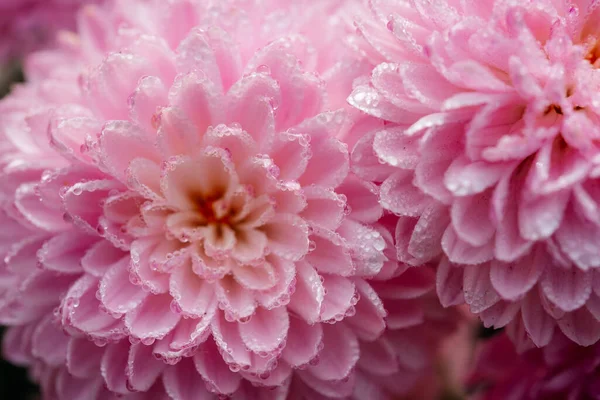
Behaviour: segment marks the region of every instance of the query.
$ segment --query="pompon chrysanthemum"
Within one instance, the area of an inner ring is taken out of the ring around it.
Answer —
[[[513,320],[512,336],[541,347],[550,341],[556,325],[573,341],[586,346],[600,339],[600,288],[597,269],[600,265],[600,196],[598,191],[600,94],[599,43],[600,2],[593,0],[567,1],[397,1],[372,0],[373,19],[364,18],[357,24],[363,40],[354,40],[359,50],[382,62],[373,69],[370,82],[356,87],[348,102],[365,112],[388,121],[386,128],[361,140],[352,157],[362,164],[355,169],[364,177],[381,182],[381,202],[385,208],[401,216],[396,232],[400,260],[416,265],[439,259],[438,292],[443,304],[450,305],[466,301],[486,324],[500,327]]]
[[[55,33],[62,29],[74,29],[77,10],[84,4],[100,3],[100,0],[3,0],[0,4],[0,62],[4,63],[14,58],[18,58],[53,41]]]
[[[82,11],[77,34],[61,34],[59,48],[33,54],[25,62],[28,81],[0,103],[3,169],[0,178],[2,246],[0,322],[14,326],[6,348],[12,361],[33,365],[33,372],[49,399],[105,399],[118,394],[144,398],[197,399],[212,394],[242,399],[301,398],[387,398],[407,391],[431,367],[436,345],[456,323],[454,314],[441,310],[432,294],[435,274],[428,268],[412,269],[396,260],[393,239],[377,198],[378,188],[351,173],[346,137],[355,138],[377,121],[354,123],[343,109],[354,78],[365,72],[365,63],[343,49],[349,1],[277,1],[122,1],[105,8],[88,7]]]
[[[578,346],[562,335],[558,333],[544,349],[533,349],[518,355],[508,337],[500,335],[480,344],[474,368],[468,381],[468,386],[472,388],[474,400],[498,400],[511,399],[534,400],[557,399],[596,399],[600,393],[597,376],[600,369],[600,348],[597,344],[586,348]]]

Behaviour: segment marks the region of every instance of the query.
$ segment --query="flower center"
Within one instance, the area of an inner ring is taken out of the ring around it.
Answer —
[[[597,68],[600,68],[600,41],[596,38],[591,38],[587,40],[586,49],[586,54],[584,58],[589,61],[591,65]]]

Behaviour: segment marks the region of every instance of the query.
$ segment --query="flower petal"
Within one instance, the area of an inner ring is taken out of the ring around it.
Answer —
[[[244,343],[248,349],[258,354],[274,352],[280,348],[285,342],[290,324],[288,312],[285,307],[280,307],[269,310],[259,307],[252,316],[248,322],[239,325],[240,335]]]
[[[546,269],[541,281],[541,286],[544,293],[551,302],[564,311],[573,311],[583,306],[589,297],[592,291],[592,273],[583,271],[573,266],[568,269],[553,266],[555,267]]]
[[[176,325],[180,318],[180,316],[172,312],[170,306],[172,298],[167,294],[147,296],[137,308],[132,311],[127,313],[124,320],[125,324],[129,331],[131,336],[142,339],[160,339],[170,332]]]

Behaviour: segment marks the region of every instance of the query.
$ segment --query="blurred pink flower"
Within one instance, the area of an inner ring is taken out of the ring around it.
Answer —
[[[510,341],[504,334],[494,337],[480,344],[477,358],[468,383],[472,390],[474,400],[494,400],[517,399],[522,400],[563,399],[596,399],[600,394],[597,377],[600,365],[600,349],[597,344],[587,348],[578,346],[558,332],[544,349],[533,349],[518,355]]]
[[[18,58],[32,51],[53,43],[55,33],[62,29],[73,30],[75,26],[75,19],[77,11],[82,5],[101,2],[99,0],[3,0],[0,4],[0,58],[2,63],[14,58]]]
[[[356,108],[387,121],[386,127],[359,140],[353,152],[354,170],[365,179],[381,183],[381,205],[401,217],[396,230],[399,260],[415,265],[439,261],[437,290],[443,304],[447,306],[465,301],[486,325],[500,327],[512,321],[511,336],[523,347],[550,343],[556,324],[572,340],[585,346],[595,343],[600,337],[600,281],[596,277],[600,261],[600,232],[598,178],[600,157],[598,146],[600,109],[598,59],[600,3],[594,0],[521,2],[517,1],[400,1],[372,0],[372,18],[365,16],[358,23],[360,37],[353,41],[356,49],[380,63],[374,68],[369,81],[356,86],[348,101]]]
[[[376,186],[350,172],[348,144],[380,122],[360,118],[344,103],[355,78],[366,72],[366,63],[343,45],[353,1],[153,1],[121,0],[103,8],[85,7],[79,17],[78,34],[60,34],[59,48],[32,54],[25,62],[28,80],[0,103],[1,158],[0,199],[3,220],[0,322],[14,327],[5,350],[14,362],[30,364],[48,399],[103,399],[148,390],[159,398],[189,399],[208,392],[235,398],[386,398],[409,391],[422,375],[430,372],[437,345],[456,325],[456,315],[441,308],[434,294],[435,274],[430,267],[412,268],[398,262],[389,219],[383,219]]]

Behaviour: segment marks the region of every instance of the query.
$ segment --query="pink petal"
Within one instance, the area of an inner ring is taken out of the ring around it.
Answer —
[[[136,158],[129,163],[129,166],[126,172],[127,178],[127,183],[129,187],[137,192],[143,197],[151,199],[157,199],[161,197],[160,180],[161,171],[159,166],[156,162],[143,158]]]
[[[590,272],[582,271],[576,267],[572,267],[567,269],[554,266],[545,271],[541,281],[541,286],[545,295],[547,296],[549,300],[561,309],[568,312],[575,310],[583,306],[589,297],[592,291],[592,276]]]
[[[328,273],[346,276],[351,275],[354,271],[354,265],[351,257],[343,239],[337,234],[333,232],[325,230],[317,230],[310,238],[313,243],[314,250],[307,254],[305,258],[307,262],[311,264],[315,269],[321,273]]]
[[[249,263],[264,257],[268,243],[268,239],[266,234],[256,229],[245,229],[241,228],[236,233],[236,242],[231,253],[236,260],[242,263]],[[267,284],[271,281],[269,279],[263,282]],[[261,271],[267,273],[268,276],[268,271]]]
[[[360,357],[357,366],[375,375],[389,376],[396,372],[398,372],[399,368],[396,358],[395,350],[391,343],[384,339],[374,341],[372,342],[361,342],[360,349]]]
[[[303,261],[296,263],[297,282],[295,290],[288,307],[308,323],[313,324],[317,321],[320,315],[325,291],[319,275],[311,265]]]
[[[52,366],[57,366],[62,365],[65,361],[65,356],[67,351],[67,347],[69,342],[68,337],[59,327],[54,324],[51,317],[46,317],[38,324],[32,336],[32,346],[31,350],[33,356]]]
[[[255,312],[247,323],[239,324],[240,335],[247,348],[255,353],[259,354],[272,352],[278,349],[285,342],[290,324],[288,312],[285,307],[280,307],[269,310],[259,307]]]
[[[154,122],[159,108],[167,104],[167,90],[163,82],[158,77],[152,76],[147,76],[140,79],[136,88],[129,98],[129,113],[131,120],[135,121],[140,126],[147,132],[153,132],[157,129]]]
[[[449,260],[454,263],[472,265],[479,264],[491,260],[493,257],[493,243],[486,243],[485,245],[477,247],[473,246],[459,238],[454,229],[453,226],[448,226],[442,238],[442,247]]]
[[[519,204],[518,216],[519,226],[519,231],[522,237],[528,240],[541,240],[550,237],[561,225],[566,208],[571,195],[571,190],[565,190],[560,192],[556,192],[548,196],[533,197]]]
[[[386,246],[385,240],[377,230],[349,219],[346,219],[338,229],[338,233],[342,236],[345,241],[348,248],[353,249],[352,260],[354,267],[353,273],[355,276],[372,277],[379,274],[384,264],[388,260],[384,254]]]
[[[369,85],[358,85],[353,91],[347,99],[348,103],[354,107],[374,117],[379,118],[401,124],[411,124],[419,119],[419,114],[398,107],[379,93],[377,90]]]
[[[348,174],[349,170],[349,153],[347,145],[332,137],[317,140],[311,139],[311,146],[312,156],[309,160],[306,168],[298,182],[303,186],[308,186],[312,184],[328,187],[335,187],[342,183]]]
[[[127,386],[129,390],[144,392],[149,390],[160,376],[165,368],[166,364],[156,359],[152,352],[152,347],[139,343],[130,347],[128,357],[127,366],[125,371],[127,378]]]
[[[140,205],[143,200],[137,193],[131,192],[124,192],[108,198],[104,204],[104,216],[112,222],[119,224],[125,224],[135,217],[139,214]]]
[[[176,325],[180,318],[180,316],[172,312],[170,306],[172,298],[166,293],[161,295],[148,295],[137,308],[132,311],[127,313],[124,320],[126,326],[132,336],[141,339],[160,339],[170,332]]]
[[[269,153],[279,169],[279,178],[283,181],[297,181],[305,171],[312,154],[310,148],[309,137],[302,133],[298,134],[287,132],[281,134],[276,137],[271,149]]]
[[[120,343],[114,344],[109,344],[106,349],[102,358],[100,371],[108,389],[119,394],[124,394],[128,393],[125,370],[127,366],[129,350],[130,344],[126,341],[121,341]]]
[[[246,318],[253,314],[256,308],[256,300],[255,300],[251,290],[245,288],[239,284],[230,276],[226,276],[218,282],[215,288],[216,294],[219,301],[219,307],[225,311],[230,319],[234,319]]]
[[[210,310],[215,304],[215,297],[213,284],[199,277],[192,269],[192,265],[188,263],[184,263],[175,269],[170,278],[170,294],[183,312],[183,315],[197,318],[202,316]]]
[[[216,307],[214,307],[199,319],[187,318],[180,320],[173,332],[169,345],[169,348],[176,352],[180,350],[187,350],[207,340],[211,332],[210,327],[212,321],[215,315]]]
[[[98,346],[91,341],[85,338],[71,338],[68,345],[66,359],[66,364],[67,368],[72,375],[79,378],[83,378],[93,376],[98,372],[100,368],[101,358],[104,352],[104,349]]]
[[[555,195],[564,190],[570,191],[571,187],[585,178],[590,168],[589,162],[583,157],[579,150],[566,144],[566,148],[563,148],[564,139],[557,138],[553,141],[549,141],[538,151],[527,180],[528,187],[530,187],[533,193],[544,195]],[[557,202],[562,197],[558,195]]]
[[[382,302],[377,293],[367,282],[360,279],[356,279],[355,284],[357,289],[357,293],[361,296],[355,307],[355,315],[344,319],[352,328],[353,331],[358,338],[365,341],[372,341],[377,339],[383,332],[386,326],[386,320],[387,313]],[[387,321],[389,324],[389,317]]]
[[[471,312],[476,313],[481,312],[497,303],[500,299],[499,295],[494,289],[490,281],[490,268],[489,264],[483,264],[479,265],[467,266],[464,269],[464,297],[466,302],[470,307]]]
[[[367,133],[359,139],[352,150],[351,157],[351,166],[352,170],[355,174],[363,179],[374,182],[381,182],[394,172],[396,169],[386,164],[381,164],[379,158],[375,153],[373,149],[375,136],[375,132],[372,131]]]
[[[86,152],[85,142],[87,137],[91,137],[101,130],[101,123],[89,115],[77,115],[75,110],[68,110],[69,113],[67,118],[56,118],[51,121],[48,127],[48,135],[51,143],[61,154],[70,159],[81,161],[85,163],[91,163],[91,158]]]
[[[323,275],[323,285],[325,296],[322,304],[320,317],[321,321],[339,321],[349,314],[350,310],[354,311],[354,307],[358,299],[357,292],[355,285],[350,279],[334,275]]]
[[[266,260],[273,268],[274,277],[276,277],[276,282],[274,286],[268,289],[255,292],[255,297],[259,304],[268,309],[282,305],[288,304],[290,300],[290,296],[294,291],[296,280],[296,263],[278,257],[270,256]]]
[[[39,228],[50,231],[62,231],[69,227],[63,218],[63,213],[59,210],[53,209],[38,196],[36,192],[37,184],[22,184],[15,193],[14,206],[21,216],[31,224]]]
[[[105,308],[111,312],[118,314],[124,314],[138,307],[148,294],[143,291],[141,287],[132,284],[129,279],[129,258],[124,258],[108,269],[102,278],[99,287],[100,299]]]
[[[562,332],[570,339],[582,346],[588,346],[597,342],[600,338],[600,324],[586,308],[582,306],[582,308],[566,314],[563,318],[558,320],[558,325]]]
[[[174,107],[168,107],[161,109],[159,114],[160,122],[158,133],[158,138],[163,154],[168,155],[191,154],[194,149],[199,149],[202,136],[210,125],[212,118],[210,110],[202,110],[203,102],[207,102],[211,99],[205,99],[191,98],[185,100],[193,103],[198,109],[197,113],[199,114],[203,111],[207,115],[199,115],[200,121],[195,121],[191,119],[195,115],[189,116],[181,109]],[[186,88],[189,90],[196,90],[201,93],[185,93],[181,95],[201,97],[203,88]],[[187,106],[186,109],[191,108],[191,104],[185,104],[181,107]],[[184,85],[187,83],[177,82],[179,84]],[[197,127],[196,123],[201,124]],[[179,89],[181,92],[185,89]]]
[[[126,172],[131,161],[137,158],[143,158],[157,162],[159,161],[158,149],[155,146],[139,128],[127,122],[121,121],[111,121],[106,124],[103,129],[99,141],[100,146],[99,151],[102,162],[111,173],[115,177],[126,183]]]
[[[413,184],[413,173],[410,171],[399,171],[384,181],[381,187],[380,200],[382,207],[398,215],[414,217],[419,216],[427,205],[428,197],[416,187]]]
[[[492,240],[495,232],[495,228],[490,219],[490,209],[491,191],[487,191],[471,196],[458,197],[452,204],[451,213],[452,223],[457,235],[463,240],[474,246],[482,246]]]
[[[422,267],[416,267],[407,269],[404,273],[385,282],[372,282],[372,285],[380,296],[384,298],[397,299],[414,299],[420,297],[429,292],[434,288],[435,278],[434,272],[429,268],[424,266]]]
[[[417,100],[425,106],[433,110],[440,110],[443,101],[459,91],[457,87],[453,85],[442,77],[436,69],[436,68],[427,64],[416,63],[412,64],[406,63],[401,66],[400,71],[405,92],[408,97]]]
[[[210,398],[211,394],[207,390],[205,384],[202,379],[199,379],[198,373],[191,358],[185,358],[175,365],[165,369],[163,376],[163,382],[167,393],[172,400],[195,400],[199,398]]]
[[[17,365],[27,365],[31,363],[33,359],[31,352],[31,338],[35,330],[36,326],[35,324],[30,324],[11,327],[5,331],[2,343],[2,352],[5,359]]]
[[[320,79],[310,74],[303,73],[298,64],[298,60],[290,53],[299,50],[306,55],[308,47],[304,38],[297,36],[276,39],[257,52],[247,67],[258,70],[264,70],[281,85],[282,100],[277,110],[277,129],[282,131],[297,124],[307,117],[315,115],[321,108],[324,101],[324,86]]]
[[[151,238],[149,239],[137,240],[132,243],[131,248],[130,278],[136,285],[140,285],[155,294],[168,292],[169,284],[169,275],[158,271],[152,268],[150,257],[151,253],[157,244],[155,240],[160,240],[160,238]]]
[[[398,260],[405,262],[411,265],[421,265],[437,258],[442,252],[441,241],[444,233],[450,221],[447,208],[436,204],[432,204],[425,209],[417,221],[413,219],[403,218],[399,218],[398,223],[396,227],[395,236]]]
[[[90,181],[82,183],[77,183],[69,188],[64,197],[64,207],[69,217],[78,225],[82,227],[92,234],[98,234],[97,229],[102,211],[102,206],[110,191],[120,189],[120,185],[116,182],[108,180],[100,180],[96,181]]]
[[[504,327],[516,318],[518,318],[517,314],[521,309],[521,302],[508,302],[502,300],[480,313],[479,316],[485,327],[494,327],[496,330]]]
[[[490,272],[490,281],[495,289],[503,299],[510,300],[516,300],[528,292],[535,285],[546,268],[551,262],[545,254],[543,250],[534,251],[524,257],[512,263],[505,263],[497,261],[492,261]]]
[[[462,146],[463,126],[458,124],[448,124],[443,126],[432,128],[422,140],[420,151],[421,156],[418,164],[415,170],[415,185],[425,193],[431,196],[441,202],[446,203],[450,201],[452,194],[447,188],[445,182],[445,176],[446,172],[458,154],[462,153]]]
[[[70,375],[66,369],[62,369],[57,373],[56,380],[56,387],[57,397],[78,400],[85,400],[92,396],[92,397],[101,396],[102,390],[108,391],[102,387],[102,378],[90,379],[77,379]]]
[[[319,362],[316,366],[308,366],[307,371],[314,376],[326,381],[341,380],[348,377],[359,359],[359,345],[357,339],[350,330],[342,324],[337,324],[331,325],[324,325],[323,334],[323,349],[319,356]]]
[[[281,95],[279,86],[275,80],[265,74],[257,73],[253,73],[239,80],[230,88],[225,101],[228,122],[239,124],[247,132],[252,136],[257,143],[263,143],[267,140],[274,134],[275,124],[275,119],[273,105],[281,103]]]
[[[463,267],[452,264],[444,257],[437,268],[436,291],[442,305],[442,306],[447,307],[464,303],[463,290]]]
[[[37,256],[39,261],[45,268],[59,272],[66,273],[78,273],[82,272],[82,258],[92,244],[96,243],[96,238],[85,236],[77,232],[67,232],[55,236],[44,244],[37,252]]]
[[[510,171],[512,164],[508,164],[498,163],[494,164],[482,161],[476,162],[472,162],[465,155],[455,160],[449,167],[444,176],[444,181],[447,188],[456,196],[465,196],[480,193],[493,186],[504,176]]]
[[[251,354],[244,344],[240,335],[239,327],[237,322],[227,322],[222,313],[218,313],[211,326],[213,337],[223,356],[224,361],[230,365],[240,368],[248,369],[252,361]]]
[[[252,290],[264,290],[272,288],[277,283],[277,276],[274,268],[266,261],[258,265],[239,265],[235,267],[233,274],[238,283],[247,289]]]
[[[552,339],[554,332],[555,324],[555,320],[546,313],[540,302],[539,296],[537,292],[533,291],[526,296],[522,304],[521,312],[525,328],[529,336],[536,346],[543,347],[547,345]]]
[[[377,132],[373,141],[373,150],[379,159],[392,166],[412,170],[416,167],[419,159],[418,155],[419,149],[419,138],[414,136],[409,136],[404,134],[405,127],[400,126],[390,128]]]
[[[72,326],[77,330],[85,333],[102,342],[108,338],[119,337],[122,333],[122,325],[120,321],[105,313],[100,311],[100,302],[95,296],[97,284],[97,279],[85,275],[71,286],[62,303],[62,322],[63,326],[68,327]]]
[[[312,225],[319,226],[326,229],[333,230],[337,229],[345,216],[346,202],[344,198],[332,190],[315,186],[305,188],[304,192],[307,202],[306,208],[302,211],[301,216]]]
[[[306,223],[299,217],[291,214],[279,214],[261,229],[267,236],[269,240],[268,245],[272,252],[283,258],[295,261],[306,255],[309,246],[308,227]]]
[[[139,79],[144,76],[153,75],[152,67],[141,57],[120,52],[108,54],[101,64],[85,75],[83,81],[83,87],[85,96],[94,108],[103,116],[105,120],[122,120],[128,117],[127,108],[116,106],[126,104],[128,97],[134,90]]]
[[[282,354],[283,359],[292,367],[300,367],[305,366],[310,362],[318,357],[323,341],[323,330],[321,324],[310,325],[298,318],[291,317],[290,320],[290,326],[285,348]]]
[[[383,213],[383,209],[379,203],[378,198],[379,191],[376,185],[359,179],[353,175],[349,175],[347,179],[336,189],[336,193],[346,196],[347,202],[346,212],[350,211],[348,218],[365,223],[372,223],[380,219]]]
[[[258,150],[257,145],[251,135],[239,127],[222,125],[218,125],[215,127],[209,128],[202,138],[204,146],[211,146],[229,150],[231,157],[235,165],[240,166],[247,161],[247,159],[257,154]],[[275,163],[279,167],[281,179],[285,174],[285,168],[279,162],[276,154],[270,153]],[[284,143],[290,143],[286,139]]]
[[[520,188],[518,184],[512,180],[512,176],[507,175],[500,180],[494,191],[492,199],[492,218],[497,228],[495,239],[495,245],[494,254],[497,259],[508,262],[513,261],[524,255],[532,247],[532,242],[526,240],[520,235],[518,223],[518,207],[513,206],[520,203]]]
[[[240,77],[241,71],[241,62],[237,48],[237,43],[230,38],[227,32],[214,26],[210,29],[206,30],[196,28],[186,35],[179,45],[177,63],[180,71],[191,71],[205,74],[220,92],[226,92],[231,86]],[[202,53],[202,57],[197,56]]]
[[[598,238],[600,238],[600,227],[596,224],[579,216],[577,212],[569,210],[566,215],[557,231],[555,237],[561,249],[569,258],[573,262],[581,269],[586,269],[590,267],[595,267],[600,265],[600,258],[597,249]]]
[[[194,357],[194,363],[197,370],[208,387],[213,391],[220,394],[231,394],[235,392],[240,385],[241,379],[240,375],[231,371],[220,355],[216,345],[213,340],[208,340],[202,346],[200,351],[198,351]]]

